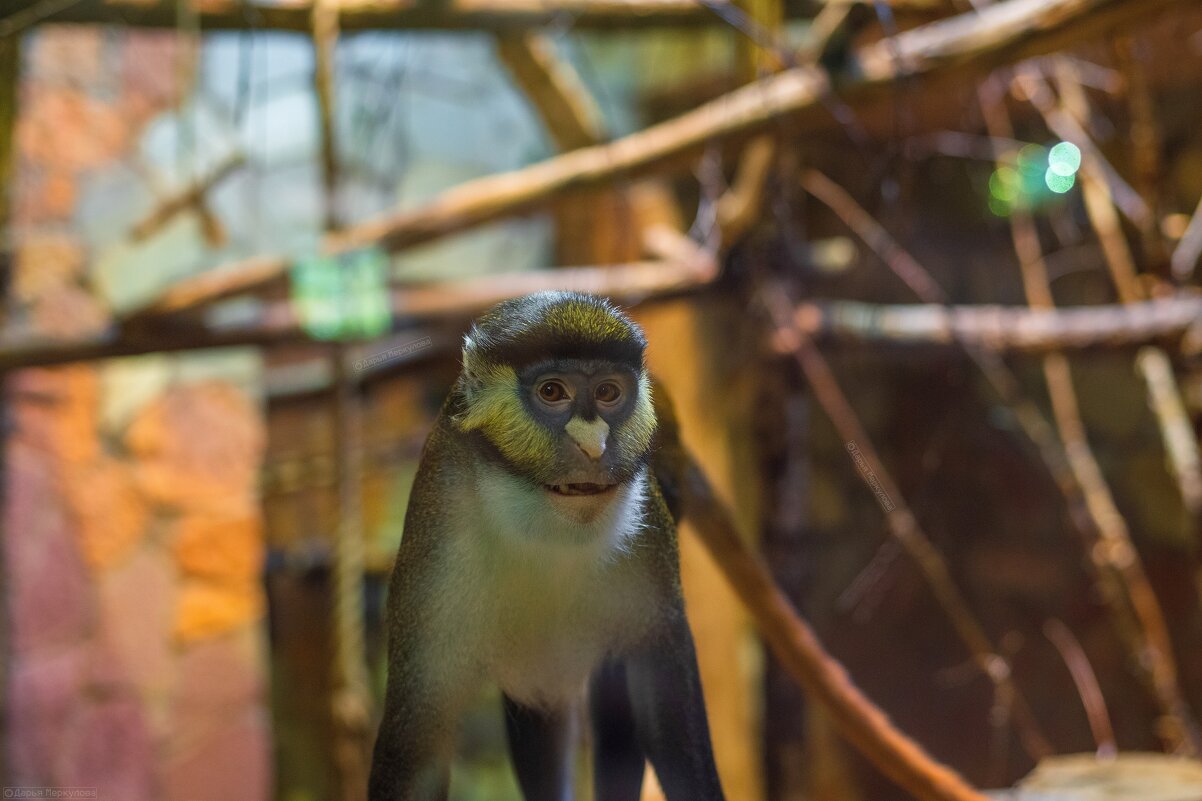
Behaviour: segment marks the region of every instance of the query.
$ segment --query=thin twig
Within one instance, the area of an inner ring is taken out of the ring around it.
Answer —
[[[1087,550],[1115,616],[1115,621],[1135,661],[1142,667],[1166,720],[1172,722],[1171,744],[1197,754],[1201,743],[1197,726],[1181,692],[1167,624],[1128,529],[1088,441],[1068,363],[1063,353],[1055,352],[1044,357],[1043,367],[1056,423],[1073,475],[1081,488],[1093,524],[1088,530]],[[1022,269],[1024,286],[1030,306],[1048,308],[1055,306],[1034,220],[1024,210],[1016,210],[1010,217],[1012,236]],[[1111,232],[1098,231],[1110,245],[1103,248],[1121,294],[1135,292],[1134,268],[1111,260],[1120,257],[1120,246]],[[982,88],[981,106],[990,136],[1011,136],[1013,131],[1005,107]],[[1027,86],[1033,101],[1047,119],[1073,116],[1065,109],[1050,109],[1051,95],[1043,81]],[[1095,205],[1086,204],[1092,213],[1102,212],[1097,195],[1111,185],[1095,173],[1088,173],[1100,163],[1086,151],[1085,186],[1094,188]],[[1112,205],[1106,203],[1110,222],[1117,226]]]
[[[142,241],[152,236],[179,214],[191,210],[206,213],[204,206],[206,198],[211,191],[233,173],[245,165],[247,160],[245,154],[239,152],[230,155],[207,175],[200,178],[179,192],[163,199],[131,228],[130,235],[134,242]]]
[[[1108,759],[1117,755],[1117,747],[1113,728],[1102,691],[1088,658],[1076,637],[1064,623],[1057,619],[1050,619],[1045,622],[1043,629],[1044,634],[1057,650],[1069,671],[1083,705],[1096,745],[1096,753],[1099,759]]]
[[[1174,278],[1181,282],[1189,280],[1193,274],[1200,256],[1202,256],[1202,199],[1200,199],[1183,234],[1176,247],[1171,257],[1171,271]]]
[[[985,797],[953,771],[932,759],[920,746],[895,727],[878,707],[862,694],[840,664],[826,653],[817,637],[772,579],[761,558],[752,552],[740,536],[731,510],[718,499],[697,461],[682,448],[670,407],[657,389],[657,412],[662,430],[662,444],[655,457],[657,474],[662,470],[674,477],[680,489],[683,516],[690,521],[700,540],[745,606],[784,669],[828,712],[841,733],[882,772],[920,801],[985,801]]]
[[[1140,229],[1142,252],[1152,271],[1164,277],[1168,258],[1164,239],[1160,231],[1161,205],[1160,189],[1164,182],[1162,155],[1161,127],[1158,119],[1147,67],[1141,55],[1141,46],[1134,37],[1128,35],[1115,38],[1115,48],[1118,61],[1123,71],[1131,122],[1130,131],[1132,162],[1135,174],[1134,185],[1152,213]],[[1080,62],[1060,59],[1065,69],[1071,70],[1071,78],[1080,85],[1085,85]]]
[[[836,380],[828,364],[810,338],[794,325],[792,312],[780,292],[762,292],[761,296],[770,310],[779,350],[794,354],[809,383],[811,390],[845,443],[863,458],[863,472],[878,495],[891,533],[915,562],[958,636],[982,671],[994,685],[995,702],[1004,714],[998,719],[1003,721],[1011,716],[1025,748],[1032,757],[1038,759],[1053,752],[1029,706],[1013,681],[1010,665],[994,646],[955,583],[943,557],[923,531],[871,442],[867,432]]]
[[[1148,386],[1149,404],[1158,422],[1167,455],[1187,512],[1196,520],[1202,514],[1202,461],[1199,457],[1198,443],[1192,421],[1187,413],[1168,355],[1160,348],[1143,348],[1136,357],[1136,366]]]
[[[968,345],[965,352],[976,361],[1001,398],[1010,406],[1021,426],[1035,444],[1067,502],[1074,524],[1086,539],[1087,549],[1098,576],[1102,595],[1112,609],[1116,626],[1139,664],[1146,669],[1158,701],[1167,717],[1178,722],[1179,741],[1189,742],[1192,716],[1180,698],[1171,652],[1164,656],[1168,641],[1162,614],[1127,532],[1087,442],[1065,358],[1057,352],[1044,357],[1044,366],[1062,445],[1036,406],[1023,396],[1016,378],[997,358],[995,353]],[[1022,268],[1023,282],[1032,306],[1052,307],[1051,294],[1033,221],[1023,212],[1011,216],[1012,232]],[[827,192],[819,198],[838,213],[867,243],[877,242],[882,259],[891,265],[896,263],[896,242],[881,243],[881,226],[865,226],[860,207],[840,186],[809,180],[807,185]],[[1013,135],[1001,104],[986,95],[981,101],[990,136],[1008,138]]]
[[[1192,423],[1184,411],[1184,403],[1174,377],[1168,354],[1159,348],[1147,347],[1142,349],[1136,364],[1148,383],[1150,407],[1156,417],[1181,495],[1191,515],[1198,515],[1202,508],[1199,466],[1201,460]],[[1146,293],[1139,279],[1134,258],[1122,229],[1108,187],[1087,164],[1083,174],[1083,194],[1086,210],[1101,245],[1104,257],[1119,295],[1124,303],[1134,303],[1144,298]],[[1089,101],[1071,69],[1058,65],[1057,72],[1062,101],[1068,111],[1078,117],[1089,115]],[[1137,138],[1133,132],[1133,144],[1138,148]]]

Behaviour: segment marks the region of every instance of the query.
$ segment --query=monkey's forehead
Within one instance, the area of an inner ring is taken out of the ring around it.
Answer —
[[[572,293],[540,293],[500,303],[476,321],[464,342],[464,352],[490,362],[521,366],[543,361],[570,359],[605,360],[641,368],[646,342],[642,331],[635,323],[606,301],[594,296]]]

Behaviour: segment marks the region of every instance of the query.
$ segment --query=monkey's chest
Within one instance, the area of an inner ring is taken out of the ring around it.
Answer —
[[[593,670],[611,653],[620,652],[640,628],[641,615],[636,612],[629,596],[622,598],[623,587],[607,585],[602,577],[595,575],[544,576],[544,581],[528,575],[501,577],[492,609],[493,629],[487,662],[491,677],[511,698],[532,705],[563,706],[581,695]]]

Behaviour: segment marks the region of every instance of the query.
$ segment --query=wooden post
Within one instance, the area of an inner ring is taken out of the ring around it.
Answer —
[[[809,450],[810,402],[803,392],[804,384],[793,359],[778,358],[763,365],[757,409],[757,456],[761,473],[763,494],[759,549],[776,585],[796,609],[805,609],[815,572],[811,560],[814,555],[808,517],[810,488]],[[811,767],[807,763],[809,705],[804,691],[778,657],[770,653],[765,658],[763,686],[764,708],[763,732],[766,797],[771,801],[806,797]]]
[[[0,321],[7,320],[7,310],[4,306],[12,266],[11,209],[11,190],[14,171],[14,132],[17,115],[20,57],[18,36],[0,39]],[[10,735],[8,724],[8,680],[7,669],[10,659],[8,589],[11,585],[6,578],[6,533],[0,516],[0,788],[10,784],[6,758]],[[8,408],[5,377],[0,374],[0,515],[7,505],[7,474],[4,468],[7,444]]]

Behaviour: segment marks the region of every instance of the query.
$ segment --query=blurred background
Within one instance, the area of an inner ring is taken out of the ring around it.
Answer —
[[[416,4],[402,0],[5,0],[0,3],[0,369],[4,376],[0,786],[93,789],[96,797],[124,801],[300,801],[361,798],[385,674],[381,608],[422,443],[458,370],[458,343],[471,318],[496,300],[546,287],[594,290],[628,308],[649,334],[649,363],[674,398],[685,445],[707,477],[717,515],[685,513],[681,558],[720,772],[731,801],[878,800],[922,797],[844,739],[845,721],[805,693],[764,609],[747,611],[711,526],[727,525],[869,698],[926,751],[978,787],[1007,788],[1056,754],[1140,751],[1196,757],[1202,749],[1202,624],[1198,595],[1202,310],[1197,263],[1202,252],[1202,8],[1184,0],[454,0]],[[517,800],[495,690],[465,720],[450,794],[455,801]]]

